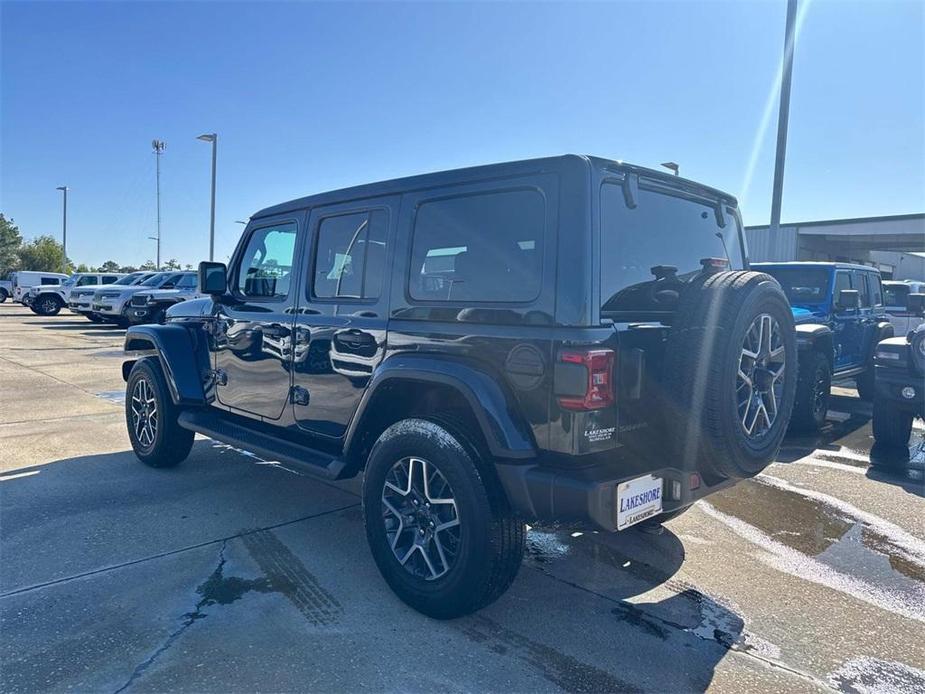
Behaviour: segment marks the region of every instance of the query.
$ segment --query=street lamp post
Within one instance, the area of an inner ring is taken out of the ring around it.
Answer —
[[[157,234],[156,238],[150,237],[157,241],[156,261],[157,269],[160,270],[161,264],[161,225],[160,202],[160,157],[166,146],[166,142],[156,139],[152,141],[153,151],[156,157],[156,176]]]
[[[213,261],[214,257],[215,208],[216,192],[216,170],[217,148],[217,133],[199,135],[197,139],[203,141],[212,143],[211,191],[210,239],[209,248],[209,261]]]
[[[69,188],[66,186],[60,186],[55,189],[63,191],[63,220],[62,243],[64,254],[64,271],[67,271],[67,223],[67,195]]]
[[[772,199],[770,229],[772,233],[779,231],[781,212],[784,171],[788,130],[790,101],[797,7],[797,0],[788,0],[786,14],[784,50],[780,89],[778,127],[772,193]]]

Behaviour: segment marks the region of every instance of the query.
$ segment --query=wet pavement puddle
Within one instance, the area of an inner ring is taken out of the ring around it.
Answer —
[[[772,565],[789,573],[830,587],[909,618],[925,621],[925,542],[890,523],[825,494],[801,488],[769,475],[763,475],[756,479],[744,481],[735,488],[713,495],[699,506],[704,511],[768,553]]]

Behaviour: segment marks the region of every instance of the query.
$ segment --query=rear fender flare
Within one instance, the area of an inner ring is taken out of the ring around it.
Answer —
[[[499,458],[528,459],[536,456],[536,450],[529,427],[517,414],[514,404],[497,379],[476,365],[461,359],[423,355],[401,354],[386,359],[375,372],[363,396],[346,435],[344,447],[349,457],[353,452],[366,416],[372,414],[370,406],[378,389],[397,380],[437,384],[453,388],[463,396],[477,419],[482,434],[492,456]]]
[[[179,325],[146,325],[131,326],[126,333],[124,347],[125,353],[132,353],[136,356],[156,356],[160,362],[174,403],[180,405],[205,405],[206,400],[203,384],[209,368],[208,352],[204,340],[191,330]],[[122,365],[123,378],[127,379],[135,360],[129,360]]]

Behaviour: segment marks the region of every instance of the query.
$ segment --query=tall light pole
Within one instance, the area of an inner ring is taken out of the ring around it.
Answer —
[[[64,271],[67,272],[67,247],[66,243],[67,239],[67,195],[69,188],[66,186],[60,186],[55,189],[63,191],[63,220],[62,243],[64,254]]]
[[[789,119],[789,113],[795,34],[795,28],[797,8],[797,0],[788,0],[786,16],[785,37],[779,104],[778,129],[772,195],[772,201],[770,227],[771,233],[779,230],[781,211],[783,182]]]
[[[216,192],[216,169],[217,147],[217,133],[199,135],[196,139],[207,142],[211,142],[212,146],[211,190],[211,205],[210,228],[209,261],[213,261],[214,257],[215,208]]]
[[[160,157],[162,153],[166,148],[166,142],[157,139],[152,140],[153,151],[156,157],[156,195],[157,233],[156,238],[157,244],[156,261],[157,269],[160,270],[161,264],[161,225],[160,202]]]

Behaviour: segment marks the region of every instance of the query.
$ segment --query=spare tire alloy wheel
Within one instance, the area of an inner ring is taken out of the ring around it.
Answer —
[[[430,581],[440,578],[451,569],[460,549],[460,521],[452,488],[437,467],[420,458],[406,457],[394,464],[386,476],[381,495],[383,518],[388,542],[395,557],[401,566],[415,577]]]
[[[151,448],[156,440],[158,421],[158,410],[154,391],[143,376],[137,380],[131,395],[132,426],[138,443],[145,449]]]
[[[785,348],[783,343],[781,326],[774,317],[766,313],[761,313],[755,317],[745,334],[740,355],[736,386],[737,400],[740,421],[746,436],[752,439],[761,438],[771,430],[781,409],[786,363]]]

